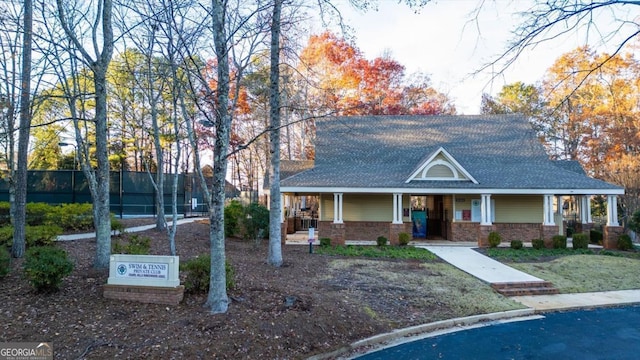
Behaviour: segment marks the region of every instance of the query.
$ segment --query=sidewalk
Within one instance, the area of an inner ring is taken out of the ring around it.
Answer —
[[[95,238],[97,233],[93,232],[91,233],[85,233],[65,235],[61,235],[57,237],[57,241],[69,241]],[[128,228],[125,229],[125,232],[129,233],[138,232],[149,230],[155,228],[156,224],[149,224],[151,225],[146,225]],[[187,218],[185,219],[180,219],[177,221],[177,225],[180,225],[195,222],[204,218]],[[172,223],[168,220],[167,224],[169,227]]]

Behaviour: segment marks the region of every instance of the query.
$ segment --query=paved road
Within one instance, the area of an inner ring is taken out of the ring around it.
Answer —
[[[540,319],[491,325],[422,339],[388,348],[359,357],[358,360],[389,359],[397,360],[414,359],[564,359],[577,359],[581,360],[598,359],[640,359],[640,306],[629,306],[618,308],[603,308],[590,310],[550,313]]]

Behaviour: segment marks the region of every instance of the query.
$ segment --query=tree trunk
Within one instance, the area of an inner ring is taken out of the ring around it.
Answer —
[[[216,133],[214,148],[213,180],[209,212],[210,226],[210,247],[211,263],[210,286],[206,305],[212,313],[225,313],[228,308],[228,300],[226,289],[224,219],[225,186],[226,182],[227,156],[230,135],[231,119],[228,111],[229,95],[230,88],[229,83],[230,79],[226,32],[225,28],[226,0],[213,0],[212,23],[215,48],[218,63],[217,74],[217,97],[215,123]]]
[[[18,150],[18,157],[17,170],[15,174],[15,204],[14,233],[11,253],[13,257],[18,258],[23,257],[25,250],[26,200],[27,194],[27,183],[28,149],[31,121],[30,100],[31,62],[33,9],[31,0],[24,0],[24,25],[22,59],[22,74],[20,99],[20,120]]]
[[[279,70],[279,40],[281,28],[280,23],[282,0],[274,0],[274,6],[271,27],[270,64],[270,125],[271,129],[270,134],[271,167],[270,176],[270,218],[269,241],[268,264],[278,267],[283,263],[281,244],[281,212],[280,179],[280,128],[281,124],[280,113]]]

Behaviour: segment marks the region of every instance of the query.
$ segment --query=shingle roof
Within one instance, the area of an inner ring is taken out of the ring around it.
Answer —
[[[281,187],[399,188],[416,189],[426,188],[453,189],[622,189],[616,186],[587,176],[554,164],[548,157],[525,117],[518,115],[475,115],[471,116],[373,116],[328,118],[317,121],[315,167],[287,178],[282,177]],[[441,146],[451,155],[477,180],[478,184],[468,181],[415,181],[404,183],[425,157],[435,151]]]

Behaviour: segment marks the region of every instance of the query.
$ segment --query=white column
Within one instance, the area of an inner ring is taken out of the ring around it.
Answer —
[[[394,193],[393,196],[393,224],[401,224],[403,223],[402,208],[402,194]]]
[[[491,222],[492,217],[491,212],[491,195],[489,194],[482,194],[481,197],[481,221],[480,225],[492,225],[492,220]]]
[[[587,223],[593,223],[591,212],[591,195],[587,196],[585,196],[586,200],[586,213]]]
[[[543,225],[555,225],[554,217],[553,200],[553,195],[544,195],[543,202],[544,220]]]
[[[619,226],[618,220],[617,209],[617,196],[615,195],[608,195],[607,202],[607,226]]]
[[[281,196],[280,202],[281,204],[281,222],[284,223],[285,221],[285,208],[286,210],[285,202],[285,198],[284,194],[279,195]]]
[[[334,221],[332,222],[339,224],[343,223],[343,218],[342,214],[343,208],[343,193],[334,193]]]
[[[556,196],[556,206],[555,213],[560,214],[564,213],[563,212],[563,197],[561,196]]]
[[[587,195],[583,195],[581,196],[580,209],[580,220],[582,224],[586,224],[589,223],[588,215],[590,212],[590,201],[588,196]]]

